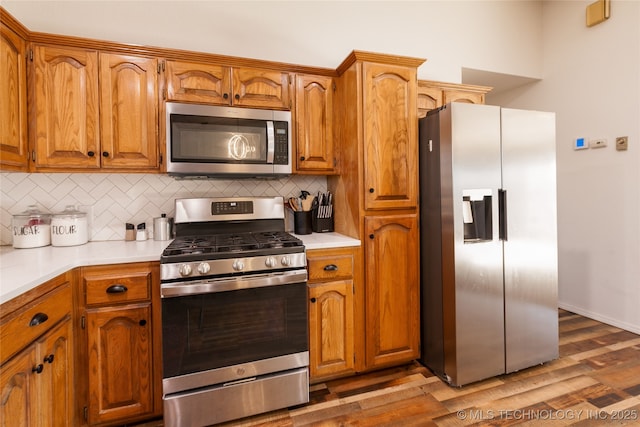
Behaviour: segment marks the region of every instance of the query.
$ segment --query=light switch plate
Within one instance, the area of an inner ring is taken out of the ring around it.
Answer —
[[[593,139],[589,141],[589,147],[592,148],[601,148],[606,146],[607,144],[607,140],[604,138],[600,138],[596,139]]]

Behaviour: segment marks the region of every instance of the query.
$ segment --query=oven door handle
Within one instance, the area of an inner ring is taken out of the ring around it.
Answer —
[[[300,269],[281,272],[273,272],[244,276],[237,276],[204,280],[200,280],[184,282],[174,282],[161,284],[161,297],[166,298],[229,291],[263,287],[265,287],[307,282],[307,269]]]

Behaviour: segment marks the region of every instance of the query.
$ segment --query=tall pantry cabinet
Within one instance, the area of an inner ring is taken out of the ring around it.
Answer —
[[[417,68],[425,60],[355,51],[339,67],[336,82],[336,101],[334,105],[334,128],[341,159],[340,175],[328,177],[328,187],[335,197],[335,230],[363,241],[364,259],[363,275],[365,284],[364,294],[356,294],[356,323],[361,329],[355,336],[364,336],[364,357],[356,360],[357,370],[367,370],[413,360],[419,356],[419,284],[418,189]]]

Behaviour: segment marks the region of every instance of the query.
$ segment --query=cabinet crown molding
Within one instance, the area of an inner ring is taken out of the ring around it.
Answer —
[[[336,70],[338,75],[342,75],[353,64],[358,61],[364,61],[399,66],[414,67],[418,67],[424,63],[427,59],[395,55],[371,52],[355,50],[354,49],[338,67]]]

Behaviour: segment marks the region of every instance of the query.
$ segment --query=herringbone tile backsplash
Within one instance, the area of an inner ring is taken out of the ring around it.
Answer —
[[[319,191],[326,191],[327,182],[324,176],[293,176],[277,179],[242,179],[178,180],[168,176],[151,174],[89,174],[75,173],[71,174],[57,173],[1,173],[0,178],[0,245],[12,245],[11,224],[13,215],[25,211],[29,205],[35,204],[42,210],[54,213],[62,211],[68,205],[75,205],[87,213],[90,225],[90,240],[124,240],[125,223],[146,223],[148,228],[153,225],[153,218],[165,213],[173,218],[175,198],[206,197],[279,196],[289,197],[299,195],[301,190],[306,190],[313,194]]]

